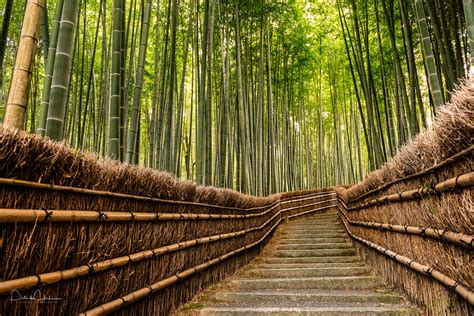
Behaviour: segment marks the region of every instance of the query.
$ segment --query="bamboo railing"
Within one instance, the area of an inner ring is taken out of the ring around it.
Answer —
[[[79,315],[102,315],[110,313],[140,300],[172,285],[181,280],[188,278],[198,272],[203,271],[227,259],[262,243],[276,228],[281,223],[283,219],[279,219],[277,223],[272,226],[260,239],[250,244],[203,263],[199,265],[183,271],[164,279],[150,285],[147,285],[142,288],[114,300],[98,306]]]
[[[388,182],[377,188],[369,191],[351,200],[350,203],[354,203],[369,196],[382,191],[395,184],[413,179],[441,169],[455,162],[472,154],[474,150],[474,145],[471,146],[460,152],[452,156],[433,166],[411,175]]]
[[[267,214],[283,203],[272,206],[261,213],[245,214],[206,214],[184,213],[166,213],[134,212],[135,211],[126,212],[92,211],[84,210],[50,210],[4,209],[0,209],[0,223],[23,223],[66,222],[70,223],[75,222],[122,222],[145,221],[196,220],[236,219],[246,219],[250,218],[261,217]],[[305,207],[313,206],[325,203],[328,201],[321,201],[313,203],[306,204]],[[335,193],[316,196],[318,198],[333,196]],[[307,200],[307,198],[302,199],[297,199],[291,202],[299,202]],[[290,209],[296,209],[300,207],[297,206]],[[329,201],[336,201],[336,199],[332,199]]]
[[[291,197],[282,199],[275,202],[271,205],[266,205],[249,208],[232,207],[206,203],[165,199],[143,196],[99,190],[86,189],[78,187],[55,185],[8,178],[0,178],[0,185],[4,185],[52,191],[67,193],[74,193],[95,196],[134,200],[150,202],[156,202],[164,204],[168,204],[188,206],[198,206],[222,210],[243,211],[247,212],[257,210],[263,209],[283,203],[283,204],[292,202],[293,198]],[[302,201],[324,194],[326,192],[320,192],[303,195]]]
[[[388,249],[382,247],[376,244],[366,240],[352,233],[343,219],[343,223],[348,234],[354,239],[385,255],[398,262],[403,264],[412,270],[432,278],[449,288],[453,290],[471,304],[474,304],[474,292],[462,284],[439,271],[433,268],[419,263],[414,260],[398,254]]]
[[[409,190],[398,193],[382,196],[364,203],[357,206],[352,207],[348,208],[349,213],[351,211],[361,210],[369,207],[402,201],[417,199],[434,194],[445,192],[451,190],[460,189],[470,187],[474,185],[474,172],[470,172],[470,173],[459,175],[446,180],[441,182],[437,184],[432,187],[423,187],[416,189]]]
[[[172,276],[125,296],[129,304],[141,298],[143,294],[149,295],[163,288],[168,287],[180,280],[186,278],[215,265],[222,261],[245,251],[262,243],[276,228],[284,220],[336,207],[337,195],[332,191],[318,192],[280,199],[267,205],[249,208],[230,207],[197,202],[177,201],[105,191],[86,189],[45,184],[13,179],[0,178],[0,185],[35,189],[65,193],[83,194],[100,197],[110,197],[116,199],[134,200],[182,206],[186,206],[186,213],[164,213],[141,211],[123,211],[75,210],[18,209],[6,208],[0,209],[0,224],[8,225],[13,224],[72,223],[99,223],[103,225],[111,224],[115,222],[212,221],[217,220],[244,220],[241,227],[246,229],[210,235],[173,243],[155,248],[115,257],[78,266],[60,270],[0,281],[0,295],[4,295],[16,290],[33,290],[37,288],[86,277],[102,272],[149,260],[158,260],[164,255],[226,240],[241,238],[251,233],[262,232],[263,236],[259,234],[258,240],[213,259],[176,273]],[[114,310],[124,305],[117,304],[120,299],[109,302],[91,310]],[[246,219],[261,218],[269,215],[263,223],[251,224],[255,226],[244,225]],[[193,208],[198,206],[210,209],[211,213],[193,212]],[[238,212],[221,214],[221,210]],[[129,301],[130,295],[137,298]]]
[[[337,208],[344,216],[350,225],[361,226],[375,229],[421,236],[448,242],[466,248],[470,250],[474,249],[474,236],[462,233],[442,229],[430,228],[418,226],[399,225],[388,223],[366,222],[349,220],[349,218],[338,204]]]
[[[161,255],[185,249],[226,239],[234,238],[256,231],[264,229],[270,223],[283,213],[295,209],[289,208],[283,209],[276,213],[262,225],[239,231],[209,236],[177,243],[148,250],[142,251],[136,253],[97,262],[65,270],[46,273],[15,279],[3,281],[0,282],[0,295],[8,293],[14,290],[19,290],[30,289],[40,285],[48,285],[89,275],[99,272],[149,259],[155,259]],[[328,205],[304,212],[300,214],[292,215],[291,218],[313,212],[325,210],[334,207],[334,205]],[[319,204],[335,201],[335,199],[320,202]],[[306,205],[300,207],[308,207]]]
[[[438,270],[392,251],[351,232],[350,226],[357,226],[382,231],[406,234],[417,236],[451,244],[469,252],[474,249],[474,236],[465,233],[442,229],[429,227],[394,224],[392,223],[383,223],[372,221],[355,221],[349,217],[351,212],[383,205],[397,206],[391,203],[408,201],[442,194],[448,192],[461,192],[474,186],[474,172],[470,172],[450,178],[433,185],[382,196],[351,207],[347,204],[353,204],[375,193],[379,193],[395,184],[428,174],[430,172],[437,171],[462,158],[472,153],[474,145],[458,154],[430,168],[412,175],[393,181],[350,200],[346,201],[338,195],[337,209],[341,215],[341,219],[348,234],[356,241],[404,265],[413,271],[432,278],[446,287],[454,291],[470,304],[474,304],[474,291],[468,286],[459,282]]]

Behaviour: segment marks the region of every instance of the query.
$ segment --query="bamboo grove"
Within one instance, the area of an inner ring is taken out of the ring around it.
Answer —
[[[1,0],[2,26],[0,37],[0,55],[1,117],[5,124],[57,140],[62,140],[72,147],[121,161],[169,171],[177,176],[203,184],[236,189],[243,192],[262,195],[283,191],[354,182],[386,162],[404,143],[430,124],[438,106],[449,99],[457,84],[472,71],[474,42],[473,0],[330,0],[290,0],[281,2],[268,0],[92,0]]]

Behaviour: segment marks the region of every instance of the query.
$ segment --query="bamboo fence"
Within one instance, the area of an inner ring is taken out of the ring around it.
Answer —
[[[436,289],[424,288],[422,295],[418,295],[420,280],[400,275],[404,271],[391,268],[375,255],[371,258],[371,262],[391,283],[401,287],[429,313],[436,314],[443,310],[432,304],[434,299],[451,302],[443,307],[445,313],[448,308],[452,314],[471,313],[474,302],[474,293],[468,278],[462,277],[473,273],[469,258],[474,246],[474,235],[444,228],[446,223],[438,219],[437,213],[423,213],[423,209],[442,210],[445,217],[451,215],[452,221],[458,218],[462,219],[472,213],[471,194],[474,183],[474,172],[459,173],[458,165],[454,164],[464,157],[470,161],[474,145],[432,167],[417,173],[392,181],[372,190],[346,200],[344,189],[337,190],[337,207],[346,230],[353,239],[361,244],[362,248],[367,247],[406,267],[412,271],[437,282],[450,291],[454,292],[459,296],[440,297]],[[384,222],[376,219],[396,219],[401,212],[411,212],[412,217],[404,215],[403,220],[415,223],[421,220],[432,223],[435,227]],[[433,183],[423,178],[432,173],[432,179],[442,179],[443,175],[458,174],[442,181],[413,189],[409,188],[412,182]],[[402,189],[398,192],[384,195],[384,191],[394,191],[394,185]],[[375,198],[360,202],[373,194],[383,194]],[[459,268],[466,259],[467,263],[460,272]],[[403,250],[412,254],[402,255]],[[432,264],[419,260],[427,260]],[[354,216],[361,219],[355,220]],[[414,239],[408,239],[411,235]],[[439,257],[440,252],[444,255]],[[470,166],[469,162],[465,165]]]
[[[380,192],[398,183],[400,183],[426,175],[430,173],[435,172],[447,167],[453,163],[458,161],[463,158],[469,158],[474,150],[474,145],[471,146],[448,158],[437,164],[433,166],[416,173],[400,178],[394,180],[384,184],[375,189],[371,190],[356,197],[352,199],[349,203],[355,203],[362,199],[364,199],[367,197]]]
[[[364,239],[352,233],[343,220],[343,223],[346,230],[351,237],[356,240],[376,250],[384,255],[389,257],[394,260],[405,265],[412,270],[432,278],[458,293],[460,296],[472,305],[474,304],[474,292],[467,287],[462,284],[439,271],[433,268],[419,263],[414,260],[398,254],[388,249],[382,247],[374,243]]]
[[[474,249],[474,236],[442,229],[430,228],[418,226],[414,226],[400,225],[388,223],[368,222],[356,221],[350,220],[339,205],[338,206],[339,211],[343,213],[349,224],[353,225],[382,230],[421,236],[439,240],[447,242],[472,250]]]
[[[110,313],[130,304],[134,303],[158,291],[166,288],[181,280],[188,278],[196,273],[203,271],[229,258],[260,244],[276,229],[283,219],[279,219],[260,239],[250,244],[235,250],[191,268],[180,272],[170,277],[144,287],[119,298],[96,307],[80,314],[81,315],[102,315]]]
[[[448,179],[437,184],[432,187],[423,186],[417,189],[409,190],[394,194],[386,195],[380,197],[366,202],[356,206],[348,208],[348,212],[359,210],[366,208],[383,204],[404,201],[408,200],[419,199],[423,197],[448,191],[453,190],[471,187],[474,186],[474,172],[470,172],[470,173],[459,175],[455,177]]]
[[[157,248],[106,260],[65,270],[46,273],[10,280],[0,281],[0,295],[8,293],[14,290],[19,290],[30,289],[40,285],[50,285],[55,283],[85,276],[134,263],[144,260],[157,258],[161,255],[193,247],[199,245],[206,244],[226,239],[239,237],[254,231],[258,231],[263,229],[275,219],[283,213],[294,209],[283,209],[276,213],[262,225],[239,231],[205,237],[181,242]],[[304,215],[313,212],[325,210],[335,206],[331,204],[326,206],[321,207],[287,217],[291,218]],[[335,201],[334,199],[317,203],[320,204]]]

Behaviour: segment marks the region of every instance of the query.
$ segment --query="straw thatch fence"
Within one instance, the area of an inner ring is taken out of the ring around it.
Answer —
[[[152,310],[166,316],[206,286],[227,276],[246,263],[258,253],[276,228],[284,219],[333,208],[336,202],[336,194],[330,189],[316,190],[279,194],[264,198],[251,197],[228,190],[197,186],[189,182],[181,182],[166,173],[120,164],[70,150],[64,146],[0,126],[0,209],[1,249],[0,314],[18,315],[33,314],[49,315],[100,314],[115,311],[120,314],[147,314]]]
[[[474,212],[473,196],[474,176],[473,168],[474,104],[474,81],[470,81],[454,94],[450,103],[440,109],[432,128],[422,133],[400,150],[397,156],[381,169],[372,173],[362,182],[346,189],[338,188],[338,207],[344,224],[367,262],[388,282],[404,291],[430,315],[473,315],[474,291],[472,251],[474,246],[473,216]]]

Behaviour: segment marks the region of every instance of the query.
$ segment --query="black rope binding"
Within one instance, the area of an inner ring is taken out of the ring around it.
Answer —
[[[95,273],[95,272],[94,268],[92,264],[88,264],[85,266],[87,266],[89,271],[88,272],[89,275],[91,275]]]
[[[98,214],[98,221],[102,222],[103,221],[107,220],[108,218],[108,217],[105,212],[97,211],[96,211]]]
[[[40,209],[43,211],[44,211],[46,216],[45,217],[43,221],[44,222],[46,222],[52,218],[53,212],[54,211],[48,211],[47,209],[43,208]]]

